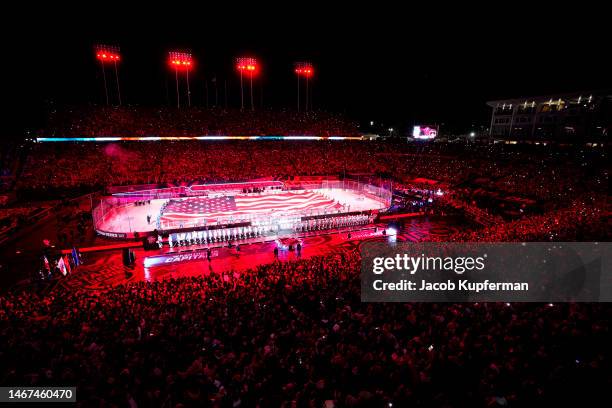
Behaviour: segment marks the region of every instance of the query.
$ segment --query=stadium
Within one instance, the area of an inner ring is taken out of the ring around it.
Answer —
[[[426,67],[404,56],[397,64],[380,64],[390,55],[401,55],[406,45],[384,36],[364,59],[358,55],[373,39],[357,32],[344,48],[306,29],[289,49],[250,29],[251,42],[203,39],[200,26],[159,29],[168,39],[143,38],[143,32],[83,31],[82,39],[65,41],[64,60],[42,72],[24,63],[28,101],[4,125],[16,124],[15,133],[3,135],[0,147],[0,399],[0,403],[46,401],[82,407],[317,407],[330,408],[586,406],[600,404],[610,386],[612,301],[610,254],[609,132],[612,127],[612,97],[605,63],[573,66],[576,79],[552,72],[548,88],[522,68],[523,61],[510,62],[493,47],[472,41],[489,64],[467,64],[453,53],[460,37],[411,45],[415,55],[438,55],[441,63]],[[530,58],[539,63],[577,64],[584,49],[565,46],[560,58],[529,51]],[[431,270],[395,271],[385,263],[401,262],[400,253],[431,261]],[[54,61],[58,48],[41,41],[28,56]],[[417,282],[440,294],[413,294],[410,284]],[[449,272],[434,269],[450,260]]]

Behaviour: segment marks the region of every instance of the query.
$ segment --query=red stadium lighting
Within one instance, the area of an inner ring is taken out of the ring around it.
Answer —
[[[188,70],[192,68],[193,64],[193,59],[191,53],[186,52],[170,51],[169,54],[169,63],[173,68],[177,69],[179,68]]]
[[[295,66],[294,72],[299,76],[302,76],[308,78],[312,77],[314,74],[314,70],[313,65],[309,62],[297,62],[293,65]]]
[[[96,58],[103,63],[108,63],[112,62],[115,63],[120,60],[120,50],[118,46],[104,45],[100,44],[95,46]]]
[[[96,57],[100,62],[102,70],[106,101],[107,105],[109,104],[109,95],[106,78],[105,67],[106,63],[112,63],[114,66],[115,76],[117,88],[118,104],[121,105],[121,97],[117,64],[121,59],[120,54],[120,48],[116,46],[100,44],[94,45],[94,48]]]
[[[236,68],[240,73],[244,72],[248,72],[252,75],[257,73],[259,66],[256,58],[248,57],[237,57],[236,60]]]
[[[306,99],[305,110],[308,111],[309,107],[309,80],[314,74],[314,70],[313,65],[309,62],[302,61],[294,63],[294,71],[297,76],[297,110],[300,111],[300,77],[304,77],[306,80]]]
[[[236,68],[240,74],[241,94],[241,109],[244,109],[243,75],[244,72],[248,73],[250,78],[250,89],[251,109],[254,110],[253,91],[253,77],[258,73],[259,67],[258,62],[256,58],[248,57],[237,57],[236,60]]]
[[[190,90],[189,77],[189,72],[193,67],[193,58],[191,52],[169,51],[169,64],[175,71],[176,88],[177,98],[177,107],[180,107],[179,85],[178,82],[178,71],[181,70],[185,72],[187,85],[187,90],[188,106],[192,105],[191,104]]]

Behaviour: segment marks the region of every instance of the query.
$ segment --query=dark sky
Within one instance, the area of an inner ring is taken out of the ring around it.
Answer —
[[[228,80],[230,105],[239,105],[238,77],[232,67],[233,57],[245,53],[259,57],[263,65],[262,74],[255,86],[259,103],[260,82],[265,106],[295,108],[296,84],[291,62],[303,59],[313,61],[317,72],[312,84],[314,108],[342,112],[364,123],[371,120],[402,128],[417,123],[443,123],[451,129],[464,132],[474,124],[486,124],[488,111],[484,103],[487,99],[605,88],[611,87],[610,36],[603,19],[605,12],[568,10],[562,17],[549,10],[536,11],[526,6],[513,14],[505,10],[486,10],[490,15],[482,15],[482,10],[443,10],[410,9],[406,6],[395,9],[360,9],[354,17],[349,6],[333,11],[327,6],[308,5],[298,11],[270,7],[244,8],[237,4],[228,9],[209,8],[200,9],[181,4],[158,6],[148,3],[136,11],[101,3],[100,8],[87,10],[31,10],[13,15],[21,27],[8,35],[8,52],[16,61],[5,75],[11,108],[16,111],[9,118],[11,136],[20,136],[24,129],[38,127],[49,100],[59,104],[102,103],[103,95],[100,68],[93,57],[92,45],[98,42],[120,45],[123,59],[119,66],[124,103],[147,105],[174,104],[174,79],[165,62],[168,49],[190,48],[196,59],[196,70],[190,75],[194,105],[204,105],[204,79],[216,76],[219,87],[219,101],[223,101],[223,81]],[[214,102],[214,88],[209,82],[209,104]]]

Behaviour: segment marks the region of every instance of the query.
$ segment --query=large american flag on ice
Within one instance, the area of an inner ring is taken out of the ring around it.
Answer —
[[[194,197],[172,202],[166,207],[160,221],[183,221],[190,222],[200,219],[204,219],[208,222],[214,222],[217,218],[227,216],[241,216],[258,213],[263,214],[268,214],[276,212],[295,212],[313,209],[317,210],[332,209],[337,209],[341,207],[337,202],[316,192],[286,192],[278,194],[245,196],[227,196],[211,198],[205,197]]]

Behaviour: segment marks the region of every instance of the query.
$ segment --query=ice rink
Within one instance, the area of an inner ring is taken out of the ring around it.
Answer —
[[[136,232],[141,233],[151,232],[157,228],[157,220],[163,205],[168,202],[168,199],[155,199],[144,205],[129,204],[112,208],[96,225],[97,230],[109,233],[128,234]],[[329,205],[326,209],[335,212],[348,212],[386,209],[387,204],[381,199],[369,194],[363,194],[353,190],[332,188],[330,189],[319,189],[302,191],[302,193],[309,193],[313,192],[320,196],[333,202],[333,205]],[[275,205],[268,208],[263,207],[259,208],[257,213],[251,214],[250,217],[277,215],[298,214],[307,215],[312,214],[313,209],[307,205],[299,210],[291,210]],[[254,195],[237,194],[230,196],[236,199],[254,197]],[[202,220],[209,218],[210,214],[204,212],[200,214]],[[195,200],[203,197],[187,197],[179,200]],[[258,195],[262,197],[272,197],[279,193]],[[315,211],[322,211],[320,205]],[[150,216],[150,222],[147,221],[147,216]]]

